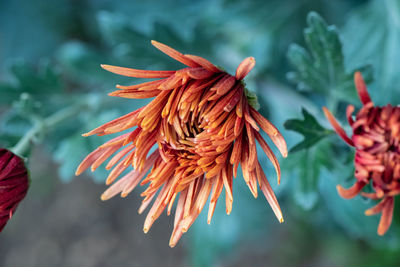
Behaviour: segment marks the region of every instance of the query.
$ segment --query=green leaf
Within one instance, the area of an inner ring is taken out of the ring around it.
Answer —
[[[332,149],[331,145],[328,141],[324,141],[315,146],[302,150],[297,153],[291,155],[291,163],[283,163],[283,168],[291,171],[291,177],[293,177],[293,196],[296,203],[298,205],[305,210],[310,210],[315,207],[319,200],[319,194],[318,185],[321,175],[321,168],[332,168]]]
[[[53,94],[61,91],[62,85],[59,71],[46,60],[43,60],[39,63],[37,71],[33,67],[23,62],[19,62],[12,65],[11,70],[12,73],[16,79],[18,88],[21,90],[34,94],[37,93],[43,94],[48,93]]]
[[[317,93],[327,96],[334,96],[339,99],[349,101],[356,99],[356,93],[353,83],[353,71],[349,72],[346,70],[342,48],[342,44],[336,27],[332,25],[330,26],[315,12],[310,12],[307,18],[308,27],[303,31],[307,49],[293,43],[289,48],[287,56],[289,61],[297,71],[288,73],[287,78],[296,84],[299,90]],[[372,79],[371,75],[371,66],[365,65],[356,69],[363,71],[367,83]]]
[[[327,136],[333,133],[333,131],[323,128],[318,122],[306,109],[302,108],[303,120],[297,119],[292,119],[288,120],[284,123],[284,127],[288,130],[296,131],[304,136],[304,139],[293,147],[291,148],[290,152],[294,152],[309,148],[316,144],[322,139]]]
[[[398,62],[400,62],[400,1],[396,0],[374,0],[367,3],[350,14],[350,18],[343,29],[344,50],[346,58],[346,62],[350,68],[354,68],[360,64],[370,64],[374,65],[375,81],[369,88],[369,92],[376,103],[383,104],[391,103],[397,105],[400,101],[400,92],[399,88],[400,80],[400,76],[398,73]]]
[[[11,81],[0,82],[0,104],[9,105],[14,101],[18,99],[22,93],[26,93],[37,99],[40,99],[46,96],[53,95],[60,92],[63,88],[63,84],[61,80],[61,75],[57,68],[51,65],[48,60],[42,60],[36,69],[32,66],[23,61],[14,62],[9,69],[12,79]]]
[[[113,86],[112,79],[113,75],[106,71],[101,69],[100,64],[110,62],[109,57],[105,56],[108,54],[102,54],[100,50],[94,47],[91,47],[83,42],[75,41],[70,41],[62,45],[56,54],[57,59],[63,68],[65,75],[76,83],[85,85],[89,88],[99,84],[103,85],[100,89],[105,85],[111,87]],[[94,89],[98,92],[98,86]]]
[[[0,145],[3,147],[7,147],[15,145],[16,142],[29,130],[31,126],[31,122],[26,118],[22,117],[20,113],[12,109],[10,109],[2,114],[0,118]]]

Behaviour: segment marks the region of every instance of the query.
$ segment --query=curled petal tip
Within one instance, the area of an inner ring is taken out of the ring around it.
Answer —
[[[253,68],[255,65],[255,60],[253,57],[249,57],[245,59],[239,64],[239,65],[236,71],[236,79],[240,80],[244,79],[247,75]]]
[[[109,199],[107,195],[104,193],[103,193],[100,198],[102,201],[105,201]]]
[[[351,146],[354,146],[354,142],[349,138],[344,130],[337,121],[330,111],[325,107],[322,108],[326,118],[327,118],[330,123],[338,135],[347,143]]]
[[[363,78],[361,72],[357,71],[354,75],[354,80],[357,92],[358,92],[361,101],[364,105],[371,102],[372,102],[367,90],[367,88]]]
[[[282,137],[281,143],[281,147],[280,151],[283,157],[286,158],[287,158],[288,154],[287,146],[286,142]],[[280,180],[277,182],[280,183]]]
[[[178,51],[162,43],[152,40],[151,43],[156,48],[172,58],[190,67],[199,67],[199,65],[192,60],[187,57]]]
[[[362,189],[365,185],[367,183],[358,181],[354,185],[347,189],[343,188],[341,185],[337,185],[337,188],[336,186],[339,195],[343,198],[348,199],[355,197]]]
[[[388,197],[390,198],[387,198],[382,209],[382,213],[379,224],[377,232],[380,236],[384,235],[388,230],[392,222],[394,205],[394,198],[392,197]]]
[[[282,216],[279,220],[280,223],[283,223],[284,221],[283,217]]]
[[[374,214],[372,211],[368,210],[367,210],[363,213],[367,216],[375,215]]]
[[[79,165],[76,171],[75,172],[75,176],[78,176],[83,173],[83,172],[87,169],[82,167],[84,166],[80,166],[83,164]]]
[[[337,185],[336,188],[339,195],[343,198],[351,198],[355,196],[356,195],[352,196],[348,196],[346,189],[340,185]]]
[[[286,158],[288,154],[287,145],[285,140],[281,134],[282,133],[277,132],[274,137],[275,144],[283,157]]]
[[[149,230],[146,226],[145,228],[144,226],[143,231],[146,235],[147,234]]]

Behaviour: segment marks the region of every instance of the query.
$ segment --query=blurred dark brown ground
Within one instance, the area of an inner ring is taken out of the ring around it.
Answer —
[[[48,161],[41,151],[36,151],[31,163],[32,182],[30,190],[26,198],[19,207],[13,219],[6,227],[0,237],[0,267],[40,267],[55,266],[64,267],[149,266],[187,266],[187,261],[185,247],[183,240],[173,249],[168,246],[169,238],[172,229],[171,218],[162,215],[146,236],[142,230],[145,215],[138,215],[137,210],[140,204],[140,197],[138,193],[130,195],[127,199],[115,198],[107,202],[102,202],[99,197],[102,192],[106,187],[102,185],[96,185],[90,178],[82,176],[75,178],[70,184],[62,184],[55,173],[51,178],[48,173],[50,168],[56,173],[57,166]]]

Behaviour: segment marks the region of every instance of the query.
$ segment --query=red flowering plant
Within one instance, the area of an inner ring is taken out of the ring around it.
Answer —
[[[26,195],[29,185],[28,176],[28,172],[24,164],[24,160],[9,150],[0,147],[0,232],[2,231],[8,221],[14,214],[19,203],[23,200]]]
[[[378,235],[384,235],[390,226],[392,221],[394,205],[394,197],[400,193],[400,106],[393,106],[389,104],[382,107],[374,105],[369,95],[364,81],[360,72],[355,72],[354,79],[356,88],[361,101],[363,105],[353,119],[353,113],[355,109],[353,105],[348,106],[346,112],[347,119],[352,129],[352,136],[349,138],[345,132],[327,108],[323,109],[326,116],[340,137],[349,145],[355,147],[356,151],[354,162],[355,168],[355,175],[356,181],[352,187],[345,189],[341,185],[336,186],[339,193],[343,198],[352,198],[359,194],[371,199],[380,200],[377,205],[365,211],[366,215],[382,214],[378,228]],[[362,192],[362,189],[370,184],[372,185],[373,193]]]
[[[286,128],[300,133],[305,137],[302,141],[292,148],[291,152],[300,151],[292,154],[292,161],[298,154],[301,161],[302,154],[306,156],[304,167],[305,171],[300,183],[305,188],[300,203],[303,207],[310,209],[314,207],[307,200],[315,201],[320,197],[325,200],[325,205],[331,212],[333,217],[350,233],[366,239],[373,238],[369,232],[361,230],[357,223],[363,220],[364,214],[360,208],[365,207],[365,202],[360,199],[354,200],[350,203],[339,199],[331,201],[337,194],[334,189],[334,185],[338,183],[338,179],[349,178],[352,182],[355,178],[354,185],[347,189],[338,184],[337,189],[340,197],[347,199],[360,195],[373,200],[380,200],[377,204],[365,211],[365,215],[381,214],[378,230],[378,235],[384,235],[392,224],[394,205],[394,198],[400,191],[400,160],[399,147],[400,107],[388,104],[382,107],[374,105],[367,91],[366,83],[372,81],[372,67],[367,65],[358,67],[356,71],[347,71],[342,44],[337,28],[333,25],[328,25],[317,13],[310,13],[307,21],[309,26],[304,32],[307,49],[296,45],[291,46],[288,53],[289,59],[296,70],[287,76],[297,84],[299,90],[315,99],[315,106],[307,105],[308,110],[313,109],[316,118],[304,109],[303,114],[304,120],[295,119],[289,120],[284,124]],[[335,131],[325,128],[317,122],[319,106],[323,102],[331,111],[340,113],[343,103],[358,104],[357,95],[363,106],[354,117],[355,105],[349,105],[345,111],[347,119],[353,134],[349,137],[327,108],[322,109]],[[349,145],[355,148],[354,164],[350,161],[354,158],[348,151],[329,141],[327,137],[336,132]],[[373,223],[373,220],[365,220],[365,224]],[[354,53],[359,53],[358,46]]]

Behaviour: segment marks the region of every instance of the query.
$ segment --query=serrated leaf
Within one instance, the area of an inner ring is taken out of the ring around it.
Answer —
[[[109,87],[113,86],[110,79],[113,75],[101,69],[100,64],[104,63],[109,61],[108,57],[104,55],[96,48],[91,47],[82,42],[72,41],[62,45],[56,54],[57,59],[60,63],[64,70],[64,74],[66,75],[76,82],[87,85],[92,86],[92,84],[103,83],[108,82]]]
[[[396,0],[374,0],[369,2],[352,12],[343,30],[344,51],[346,56],[346,62],[350,68],[354,68],[360,64],[373,64],[375,75],[375,81],[368,90],[375,102],[382,104],[390,103],[397,105],[400,101],[400,92],[399,88],[400,80],[400,76],[398,73],[398,63],[400,60],[400,1]]]
[[[14,145],[31,127],[31,122],[22,116],[16,111],[11,109],[6,112],[4,112],[0,118],[0,144],[2,147],[6,147]]]
[[[353,83],[353,71],[349,72],[345,68],[342,46],[336,26],[330,26],[315,12],[310,12],[307,18],[308,27],[304,31],[304,36],[306,48],[293,44],[289,47],[287,55],[289,61],[296,70],[295,72],[290,72],[287,76],[289,80],[297,84],[299,90],[317,93],[327,96],[334,96],[342,100],[351,101],[356,99],[356,94]],[[357,68],[357,70],[363,71],[366,82],[368,82],[372,79],[371,74],[371,66],[365,65]]]
[[[0,83],[0,104],[3,105],[9,105],[20,96],[21,92],[18,92],[13,85],[5,83]]]
[[[294,152],[309,148],[316,144],[322,139],[327,136],[333,133],[332,131],[324,128],[318,122],[306,109],[302,108],[303,120],[297,119],[292,119],[288,120],[284,123],[284,127],[288,130],[295,131],[302,135],[303,135],[304,139],[299,143],[290,149],[290,152]]]
[[[43,94],[46,93],[50,93],[50,94],[58,92],[62,89],[62,84],[60,78],[60,73],[53,66],[52,67],[46,59],[40,62],[37,71],[31,66],[23,62],[19,62],[11,66],[11,72],[16,79],[18,89],[32,94],[37,93]]]
[[[37,69],[23,61],[16,62],[10,66],[9,70],[12,77],[12,82],[4,81],[6,82],[0,82],[0,103],[4,105],[9,105],[14,101],[18,99],[22,93],[26,93],[38,99],[46,95],[46,97],[58,93],[63,89],[63,85],[59,71],[46,60],[42,60]]]
[[[332,168],[332,152],[330,142],[325,141],[313,147],[299,151],[298,153],[292,154],[292,163],[286,164],[287,168],[292,170],[291,174],[293,178],[293,196],[296,203],[298,205],[305,210],[310,210],[315,207],[319,199],[318,183],[321,178],[321,168]]]

